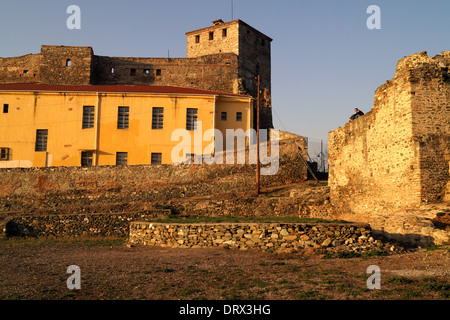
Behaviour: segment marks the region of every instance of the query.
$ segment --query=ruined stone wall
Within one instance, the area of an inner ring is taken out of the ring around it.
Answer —
[[[403,68],[406,62],[411,70],[410,76],[412,100],[413,130],[414,140],[418,143],[421,174],[420,185],[422,202],[432,202],[446,199],[450,202],[448,186],[450,186],[450,176],[449,172],[450,164],[450,75],[448,71],[450,64],[450,52],[445,52],[434,57],[428,57],[425,51],[399,61],[399,69]]]
[[[81,212],[85,210],[100,212],[110,209],[114,211],[133,210],[133,204],[152,203],[169,203],[191,197],[217,198],[222,194],[254,192],[256,177],[255,165],[248,164],[238,165],[194,165],[156,165],[128,166],[68,167],[0,169],[0,215],[7,215],[13,212]],[[260,177],[262,188],[300,182],[307,179],[307,170],[301,159],[297,145],[306,145],[303,137],[297,137],[281,140],[280,145],[279,171],[274,175]],[[192,210],[199,214],[206,213],[207,211]],[[249,210],[254,210],[259,205],[249,206]],[[298,207],[291,213],[296,214]],[[303,156],[308,151],[304,149]],[[135,210],[144,209],[140,207]]]
[[[91,84],[93,51],[91,47],[80,47],[50,46],[42,45],[40,54],[30,54],[19,57],[4,58],[0,58],[0,83],[34,83],[57,84],[86,85]]]
[[[0,58],[0,83],[34,83],[40,81],[40,75],[41,55],[28,54],[24,56],[19,57],[5,58]]]
[[[47,46],[43,45],[41,48],[40,83],[59,84],[82,85],[92,84],[92,67],[93,51],[91,47],[76,47],[54,46]]]
[[[219,54],[194,58],[128,58],[95,56],[93,82],[96,84],[134,84],[179,86],[216,91],[234,93],[239,93],[237,88],[238,78],[238,57],[234,54]]]
[[[363,116],[329,133],[330,198],[333,203],[356,213],[367,214],[388,208],[417,207],[424,203],[445,200],[449,177],[449,125],[450,121],[448,68],[450,61],[448,52],[429,59],[425,52],[399,60],[394,78],[376,90],[373,109]]]
[[[356,212],[363,212],[370,209],[393,205],[398,206],[413,204],[420,205],[420,176],[417,145],[412,139],[412,112],[410,106],[410,84],[400,79],[396,79],[379,88],[376,93],[375,104],[371,111],[329,134],[329,174],[330,196],[332,202],[348,208]]]

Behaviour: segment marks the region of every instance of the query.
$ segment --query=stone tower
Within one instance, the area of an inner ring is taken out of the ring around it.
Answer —
[[[233,83],[234,93],[249,94],[256,98],[257,94],[257,79],[256,77],[259,73],[261,84],[261,128],[272,128],[271,95],[271,45],[272,39],[241,20],[236,20],[228,22],[219,19],[212,22],[212,26],[192,31],[186,33],[187,37],[187,58],[196,58],[208,55],[215,55],[227,53],[235,53],[238,57],[238,74]]]

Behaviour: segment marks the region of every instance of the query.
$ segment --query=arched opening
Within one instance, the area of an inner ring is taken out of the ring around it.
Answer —
[[[67,59],[66,62],[66,67],[70,67],[72,64],[71,59]]]

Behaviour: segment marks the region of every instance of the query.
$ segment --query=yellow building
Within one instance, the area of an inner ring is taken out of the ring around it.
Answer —
[[[253,127],[252,97],[179,87],[167,87],[136,85],[82,85],[78,86],[34,84],[0,84],[0,168],[22,167],[116,165],[169,164],[174,163],[172,153],[175,147],[180,145],[179,138],[172,142],[174,132],[183,130],[191,136],[192,140],[190,147],[191,155],[206,154],[212,150],[205,150],[218,135],[213,135],[199,147],[193,141],[212,129],[220,130],[225,140],[227,129],[241,129],[245,131]],[[179,157],[189,157],[189,151]]]

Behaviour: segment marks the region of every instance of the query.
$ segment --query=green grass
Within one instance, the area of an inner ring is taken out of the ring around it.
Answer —
[[[313,182],[306,184],[310,187],[320,187],[327,186],[328,184],[328,182],[326,181],[322,182],[318,182],[320,183]]]
[[[442,250],[443,249],[449,251],[450,251],[450,247],[446,245],[436,245],[434,246],[426,247],[425,250],[428,251]]]
[[[23,238],[19,237],[15,237],[8,239],[0,239],[0,247],[17,247],[15,246],[24,247],[30,247],[53,246],[60,246],[64,247],[75,246],[121,246],[128,240],[123,237],[70,237],[54,238],[32,237]]]
[[[422,288],[426,290],[439,291],[447,291],[447,294],[450,293],[450,284],[445,284],[433,282],[425,285],[421,285],[421,289]]]
[[[220,217],[186,217],[170,216],[166,219],[154,219],[149,222],[162,223],[174,223],[181,224],[204,223],[350,223],[342,220],[328,220],[317,218],[282,217],[232,217],[228,216]]]
[[[330,253],[326,252],[325,258],[329,259],[333,258],[346,259],[354,258],[358,258],[362,256],[362,254],[357,252],[343,251],[336,251],[338,252]]]
[[[336,258],[343,259],[358,258],[362,257],[363,258],[367,257],[380,256],[384,256],[388,255],[388,253],[384,251],[380,250],[373,250],[365,252],[359,253],[361,252],[343,251],[339,251],[332,253],[326,253],[325,258],[329,259]]]
[[[297,299],[302,300],[322,300],[323,298],[318,292],[313,290],[311,290],[307,291],[301,292],[297,294]]]
[[[392,277],[388,279],[387,278],[386,283],[401,284],[409,284],[414,282],[415,281],[407,278],[401,277]]]
[[[439,296],[442,298],[446,299],[450,298],[450,284],[438,282],[436,279],[430,278],[421,278],[422,282],[427,282],[424,284],[417,284],[418,288],[422,290],[439,292]],[[411,292],[412,297],[415,297],[420,296],[424,293],[420,292],[414,292]]]

